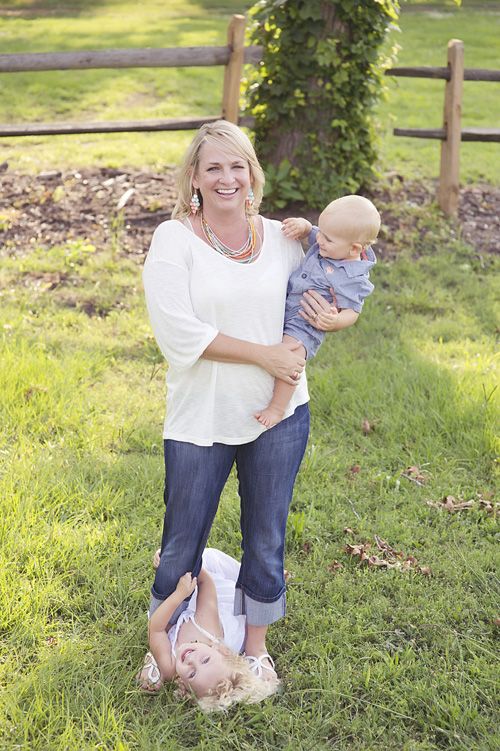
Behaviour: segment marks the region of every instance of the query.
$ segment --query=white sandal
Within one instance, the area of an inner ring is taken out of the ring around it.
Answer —
[[[151,689],[156,689],[156,685],[161,681],[161,673],[156,661],[151,652],[147,652],[145,656],[143,666],[140,673],[147,667],[148,671],[145,679],[137,676],[136,681],[148,681],[150,688],[142,688],[146,692],[151,692]]]
[[[266,653],[258,657],[251,656],[249,655],[245,655],[245,659],[249,661],[250,665],[249,666],[254,675],[258,678],[262,678],[263,670],[267,670],[273,673],[273,674],[277,679],[277,675],[275,671],[275,664],[273,660],[270,655]],[[266,659],[270,661],[271,667],[262,663]]]

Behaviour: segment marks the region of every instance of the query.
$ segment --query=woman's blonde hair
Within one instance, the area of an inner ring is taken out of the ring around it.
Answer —
[[[247,135],[237,126],[224,119],[202,125],[185,154],[178,181],[178,199],[172,213],[172,219],[181,219],[191,214],[190,202],[194,191],[192,181],[198,170],[201,145],[207,143],[226,153],[234,155],[248,162],[250,173],[250,182],[254,195],[253,206],[246,206],[246,212],[252,215],[257,214],[261,203],[265,179],[263,171],[259,163],[253,146]],[[198,190],[198,196],[202,205],[203,198]]]
[[[262,681],[253,674],[247,661],[240,655],[234,653],[223,644],[219,647],[223,652],[226,666],[229,670],[229,674],[218,682],[205,696],[196,698],[193,693],[178,678],[175,695],[181,698],[190,698],[193,702],[198,704],[203,711],[208,712],[226,710],[235,703],[242,701],[246,701],[250,703],[256,703],[277,692],[279,683]]]

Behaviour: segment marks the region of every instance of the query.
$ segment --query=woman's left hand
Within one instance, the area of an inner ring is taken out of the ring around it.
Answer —
[[[308,322],[312,327],[325,332],[338,331],[338,311],[334,304],[327,300],[315,290],[312,290],[304,293],[305,300],[300,301],[303,310],[299,311],[302,318]],[[332,287],[330,291],[334,299],[334,293]]]

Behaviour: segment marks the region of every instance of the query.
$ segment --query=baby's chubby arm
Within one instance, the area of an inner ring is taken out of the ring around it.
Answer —
[[[302,308],[299,312],[303,319],[307,321],[314,328],[327,332],[335,332],[353,325],[357,320],[360,314],[355,311],[347,308],[339,310],[330,302],[323,297],[320,293],[315,290],[311,290],[304,293],[304,300],[300,300]],[[335,301],[334,291],[331,287],[330,292]]]
[[[306,218],[295,218],[291,217],[285,219],[282,223],[281,229],[284,235],[293,239],[306,240],[311,232],[312,230],[312,224]]]
[[[188,572],[179,579],[176,589],[154,612],[149,622],[149,643],[151,651],[159,667],[162,679],[172,680],[175,673],[175,659],[172,653],[171,646],[166,630],[170,620],[175,611],[185,598],[192,594],[197,584],[197,579],[190,577],[192,573]]]
[[[328,311],[323,311],[319,313],[313,325],[316,324],[316,327],[327,332],[336,332],[353,325],[357,320],[360,314],[351,309],[343,309],[340,311],[333,307]],[[302,316],[307,320],[309,320],[306,315]]]

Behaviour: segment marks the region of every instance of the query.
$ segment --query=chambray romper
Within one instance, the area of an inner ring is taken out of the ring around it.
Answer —
[[[315,356],[325,337],[325,332],[316,329],[299,315],[301,308],[300,301],[307,290],[315,290],[328,300],[334,303],[338,309],[352,309],[360,314],[364,300],[373,290],[374,286],[369,280],[369,272],[376,263],[375,254],[371,246],[361,253],[361,260],[338,260],[322,257],[319,253],[319,245],[315,242],[318,229],[314,225],[308,239],[311,246],[299,268],[291,274],[288,282],[284,332],[301,341],[306,350],[306,360]],[[334,289],[334,299],[331,295],[330,288]]]

